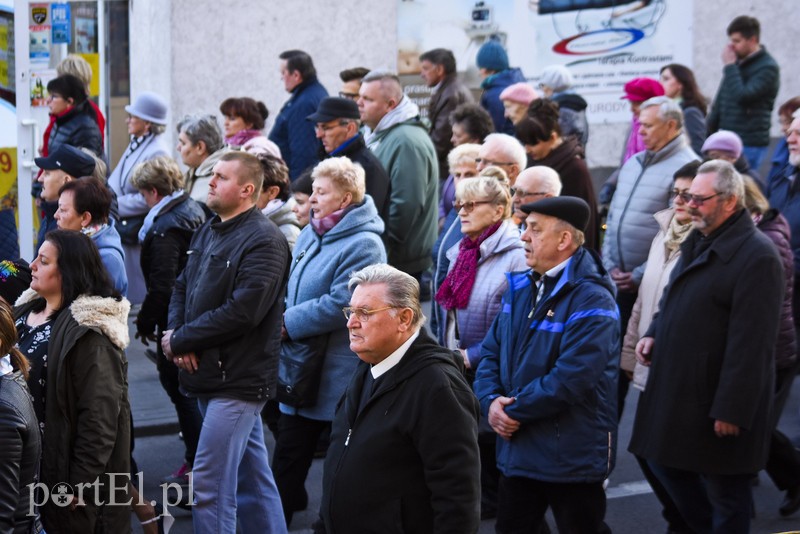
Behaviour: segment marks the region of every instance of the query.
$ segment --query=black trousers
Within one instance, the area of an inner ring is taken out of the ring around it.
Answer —
[[[620,345],[625,335],[627,328],[638,293],[638,291],[633,293],[627,292],[619,292],[617,295],[617,303],[620,313]],[[620,368],[618,372],[618,404],[617,408],[618,414],[618,418],[621,419],[623,413],[625,401],[629,388],[630,380],[624,370]]]
[[[559,534],[580,534],[611,533],[604,521],[606,506],[606,497],[601,482],[591,483],[556,483],[544,482],[522,477],[506,477],[501,475],[499,485],[498,515],[495,530],[497,534],[527,534],[539,532],[545,522],[545,514],[548,507],[552,508]]]
[[[797,365],[791,367],[776,370],[775,392],[773,413],[774,417],[774,423],[766,469],[766,471],[778,489],[785,491],[800,484],[800,454],[787,436],[777,429],[777,425],[784,407],[788,399],[792,384],[797,371]]]
[[[320,435],[330,426],[331,422],[310,419],[300,416],[282,413],[278,422],[278,431],[273,460],[272,471],[281,499],[287,527],[290,523],[294,512],[307,508],[308,497],[305,488],[305,483],[314,455]]]

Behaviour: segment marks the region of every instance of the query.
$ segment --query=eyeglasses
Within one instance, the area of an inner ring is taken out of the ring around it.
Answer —
[[[510,187],[510,192],[512,196],[524,197],[531,196],[542,196],[547,194],[547,192],[528,192],[519,188]]]
[[[687,195],[690,197],[687,203],[691,202],[698,206],[703,206],[704,203],[709,200],[720,195],[722,193],[716,193],[708,196],[703,197],[696,195]]]
[[[506,166],[515,165],[517,162],[502,162],[494,161],[484,158],[476,158],[476,164],[480,164],[482,163],[488,166]]]
[[[469,213],[473,211],[476,205],[485,204],[491,204],[491,201],[471,201],[463,202],[457,201],[452,205],[458,214],[462,209],[466,212],[464,213]]]
[[[356,319],[360,322],[368,322],[370,317],[374,314],[383,311],[398,308],[395,306],[386,306],[388,307],[379,308],[374,310],[370,310],[362,308],[344,307],[342,311],[346,319],[349,321],[351,317],[355,316]]]
[[[334,129],[338,127],[343,126],[346,124],[340,122],[334,125],[316,124],[314,127],[315,132],[321,132],[325,133]]]
[[[684,190],[682,191],[677,189],[673,189],[672,192],[672,196],[673,198],[677,197],[681,199],[684,203],[688,203],[691,199],[692,195],[688,193],[688,190]]]
[[[338,93],[339,97],[353,100],[357,100],[360,94],[356,93],[352,93],[341,91]]]

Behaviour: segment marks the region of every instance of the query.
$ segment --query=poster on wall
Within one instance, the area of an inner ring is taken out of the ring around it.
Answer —
[[[30,4],[30,15],[29,24],[30,46],[29,57],[32,62],[48,63],[50,57],[51,31],[49,4]]]
[[[49,95],[46,88],[50,81],[54,79],[57,75],[56,69],[37,69],[30,71],[29,77],[30,85],[30,99],[32,107],[47,107]]]
[[[472,88],[479,88],[480,79],[475,61],[478,49],[488,38],[495,37],[505,44],[511,67],[519,67],[530,82],[536,87],[541,69],[554,64],[568,65],[575,78],[574,88],[590,103],[587,115],[591,123],[618,123],[630,120],[627,102],[621,99],[624,84],[632,78],[646,76],[657,78],[661,66],[673,62],[692,67],[692,0],[398,0],[398,69],[401,74],[411,75],[419,72],[418,56],[424,51],[439,47],[451,49],[456,57],[460,77]]]
[[[52,32],[52,40],[53,44],[71,44],[71,17],[70,4],[66,3],[53,3],[51,6]]]

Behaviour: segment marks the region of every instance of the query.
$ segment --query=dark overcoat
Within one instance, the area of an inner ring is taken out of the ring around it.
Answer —
[[[769,446],[770,418],[774,377],[774,353],[784,289],[783,267],[774,246],[755,226],[745,210],[741,210],[725,223],[708,247],[696,254],[702,235],[695,229],[681,246],[681,258],[663,295],[659,312],[647,334],[656,338],[646,389],[640,398],[630,445],[631,452],[668,467],[711,474],[753,474],[764,467]],[[717,437],[714,431],[715,419],[740,426],[738,437]]]

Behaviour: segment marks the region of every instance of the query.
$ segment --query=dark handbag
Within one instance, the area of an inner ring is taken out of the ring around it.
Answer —
[[[296,408],[310,407],[316,404],[321,378],[323,364],[328,341],[328,334],[305,338],[300,341],[289,340],[282,342],[279,363],[277,399],[280,402]]]
[[[137,215],[128,217],[120,218],[119,223],[115,227],[121,239],[122,244],[130,246],[135,246],[139,244],[138,234],[143,225],[146,215]]]

